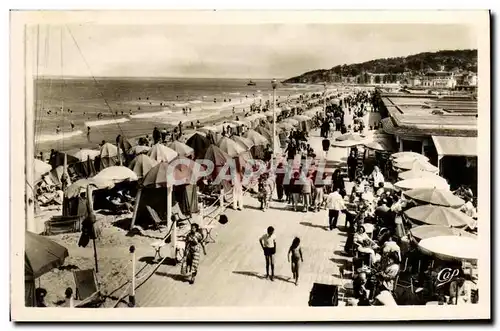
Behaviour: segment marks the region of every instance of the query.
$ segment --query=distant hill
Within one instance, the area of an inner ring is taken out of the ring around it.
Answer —
[[[378,59],[360,63],[345,65],[339,65],[329,69],[322,69],[310,71],[298,76],[287,79],[282,83],[307,83],[330,82],[339,81],[339,77],[351,77],[362,76],[370,73],[400,75],[404,73],[409,74],[416,74],[423,71],[430,70],[441,70],[443,65],[445,71],[450,71],[455,70],[459,71],[463,70],[477,72],[477,50],[443,50],[436,52],[426,52],[404,57]]]

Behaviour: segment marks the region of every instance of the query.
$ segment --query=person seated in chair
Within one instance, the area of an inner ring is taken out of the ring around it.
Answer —
[[[387,257],[387,263],[383,271],[379,272],[378,274],[380,281],[381,291],[387,290],[392,293],[395,288],[395,281],[398,275],[400,270],[399,261],[399,256],[397,252],[391,252]]]
[[[358,274],[358,275],[353,281],[353,286],[354,298],[358,300],[358,306],[369,306],[370,304],[369,300],[370,294],[370,287],[368,282],[367,275],[364,271]]]
[[[354,244],[358,245],[357,252],[363,253],[370,254],[372,264],[379,263],[381,256],[374,251],[379,247],[366,233],[364,226],[358,226],[358,230],[354,236]]]

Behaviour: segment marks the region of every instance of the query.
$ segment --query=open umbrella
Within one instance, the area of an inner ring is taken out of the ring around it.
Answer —
[[[300,121],[305,121],[310,120],[312,119],[308,116],[304,115],[296,115],[292,118],[297,120]]]
[[[406,159],[398,159],[394,160],[393,165],[397,168],[405,170],[416,170],[432,172],[437,172],[439,169],[435,166],[431,164],[427,161],[419,159],[408,159],[404,158]]]
[[[220,169],[224,167],[228,162],[232,161],[232,157],[223,151],[218,147],[214,144],[210,145],[205,154],[204,158],[205,160],[209,160],[214,165],[214,169],[211,175],[212,178],[216,178],[218,176]]]
[[[112,188],[114,186],[114,182],[110,180],[105,180],[93,177],[95,178],[80,179],[68,186],[65,190],[64,195],[68,198],[73,198],[78,196],[88,187],[86,186],[92,185],[98,189]]]
[[[208,139],[204,136],[198,133],[194,133],[186,142],[186,146],[187,145],[192,148],[193,148],[195,156],[196,159],[203,158],[205,154],[207,149],[210,145],[210,143]]]
[[[113,166],[106,168],[101,171],[93,178],[96,180],[107,181],[111,181],[115,183],[126,181],[134,181],[138,180],[136,173],[130,169],[124,166]]]
[[[418,245],[419,248],[423,253],[431,255],[443,260],[464,260],[473,261],[478,259],[480,255],[479,243],[477,239],[465,236],[438,236],[421,240]]]
[[[92,160],[94,159],[101,154],[101,152],[97,150],[87,149],[80,149],[80,150],[73,155],[73,156],[77,158],[81,161],[86,161],[90,158]]]
[[[468,237],[476,239],[478,237],[471,233],[465,231],[461,229],[450,227],[438,225],[423,225],[412,228],[410,231],[412,236],[419,240],[441,236],[461,236]]]
[[[176,152],[177,152],[179,156],[184,156],[186,157],[194,155],[194,149],[187,145],[179,141],[174,141],[167,146]]]
[[[299,121],[295,119],[291,118],[288,118],[286,119],[282,122],[287,122],[293,125],[293,126],[297,126],[299,123]]]
[[[429,203],[433,205],[438,205],[448,207],[459,207],[464,205],[465,201],[458,197],[454,195],[451,191],[447,190],[432,188],[422,188],[418,189],[413,189],[405,192],[403,194],[412,199],[420,202]]]
[[[38,159],[34,159],[34,180],[37,181],[41,179],[43,175],[44,175],[51,171],[52,169],[51,165],[42,161]]]
[[[129,165],[129,168],[136,174],[138,178],[143,178],[152,168],[158,164],[158,162],[152,159],[148,156],[144,154],[140,154],[133,159]]]
[[[178,153],[170,148],[160,143],[156,143],[158,144],[153,145],[148,154],[151,158],[152,159],[158,162],[169,162],[175,158],[176,156],[177,158]]]
[[[49,163],[53,169],[59,166],[64,165],[64,160],[66,156],[66,164],[68,165],[80,162],[80,160],[72,155],[68,155],[67,153],[59,152],[55,152],[55,153],[51,155],[49,162]]]
[[[428,158],[422,154],[416,153],[417,152],[412,152],[406,151],[408,152],[400,152],[392,154],[391,157],[395,159],[404,158],[410,158],[423,160],[428,161]]]
[[[335,141],[361,141],[365,139],[365,137],[355,133],[347,133],[336,137]]]
[[[270,143],[270,141],[260,134],[254,130],[249,129],[245,134],[245,137],[252,141],[254,144],[254,146],[264,146]]]
[[[255,128],[255,131],[260,134],[270,142],[272,141],[272,131],[271,131],[267,129],[263,126],[257,126],[259,127]]]
[[[246,149],[244,150],[250,150],[254,145],[253,141],[247,138],[240,136],[234,136],[230,138],[240,145]]]
[[[347,148],[353,147],[359,145],[363,143],[361,141],[349,140],[345,140],[343,141],[333,141],[331,144],[332,147]]]
[[[240,155],[246,151],[244,147],[227,137],[222,137],[220,141],[218,142],[218,146],[222,151],[226,153],[230,156],[232,157],[236,157]]]
[[[409,171],[405,171],[398,174],[399,179],[404,180],[410,179],[421,178],[429,179],[437,181],[441,180],[442,181],[446,181],[446,179],[431,172],[426,171],[422,170],[407,170]]]
[[[439,225],[457,227],[461,227],[472,224],[474,220],[461,211],[452,208],[430,205],[425,205],[421,206],[414,207],[405,211],[404,214],[409,218],[417,222],[426,224],[435,225]]]
[[[69,256],[67,248],[45,237],[26,231],[25,234],[25,276],[26,280],[32,280],[37,278],[50,271],[51,270],[60,266],[64,263],[65,258]]]
[[[278,127],[288,131],[294,129],[294,127],[291,123],[287,122],[282,122],[278,124]]]
[[[145,187],[163,187],[179,185],[194,184],[197,180],[196,174],[198,174],[201,166],[193,160],[183,157],[178,157],[169,163],[161,162],[151,169],[144,178],[142,185]]]
[[[128,152],[128,153],[133,155],[137,155],[149,152],[149,151],[151,148],[152,147],[141,145],[135,145],[137,146],[133,146]]]
[[[408,190],[422,188],[430,188],[445,189],[449,189],[449,185],[445,181],[426,178],[415,178],[399,181],[394,184],[395,187],[401,190]]]
[[[100,153],[101,158],[109,157],[109,158],[118,156],[118,150],[117,146],[110,143],[106,143],[101,146]]]

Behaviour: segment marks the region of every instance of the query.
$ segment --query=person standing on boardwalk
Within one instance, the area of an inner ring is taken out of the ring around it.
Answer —
[[[333,192],[328,195],[327,200],[327,207],[329,211],[328,220],[329,218],[329,229],[332,230],[336,228],[339,215],[340,212],[346,210],[345,202],[340,193],[339,192],[340,190],[337,186]]]
[[[348,175],[349,179],[351,182],[355,180],[357,167],[357,159],[355,151],[352,149],[351,148],[351,152],[347,160],[348,171]]]
[[[266,278],[270,278],[272,282],[274,278],[274,256],[276,252],[276,238],[274,234],[274,229],[271,225],[267,229],[267,233],[262,236],[259,240],[259,242],[263,250],[265,258],[266,264]],[[270,268],[271,274],[268,273]]]
[[[190,284],[194,284],[195,278],[197,273],[200,257],[201,248],[206,256],[206,251],[203,242],[203,237],[199,230],[199,225],[194,222],[191,226],[191,231],[186,235],[185,240],[186,250],[185,248],[186,260],[186,266],[188,271],[191,275],[189,282]]]
[[[295,237],[289,249],[288,254],[288,263],[289,261],[291,263],[291,267],[293,278],[295,280],[295,284],[297,287],[299,276],[300,262],[303,262],[303,258],[302,251],[300,247],[300,239],[297,237]]]

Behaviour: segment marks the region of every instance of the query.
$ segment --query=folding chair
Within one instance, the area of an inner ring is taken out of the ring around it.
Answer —
[[[79,270],[73,271],[73,276],[76,288],[76,299],[88,302],[90,302],[92,298],[96,297],[100,297],[100,291],[95,271],[94,269],[87,269],[83,270]]]
[[[162,220],[159,216],[157,212],[152,208],[150,206],[146,206],[146,207],[151,218],[153,220],[154,226],[161,234],[161,229],[159,225],[162,223],[168,222],[168,220],[166,221]]]

